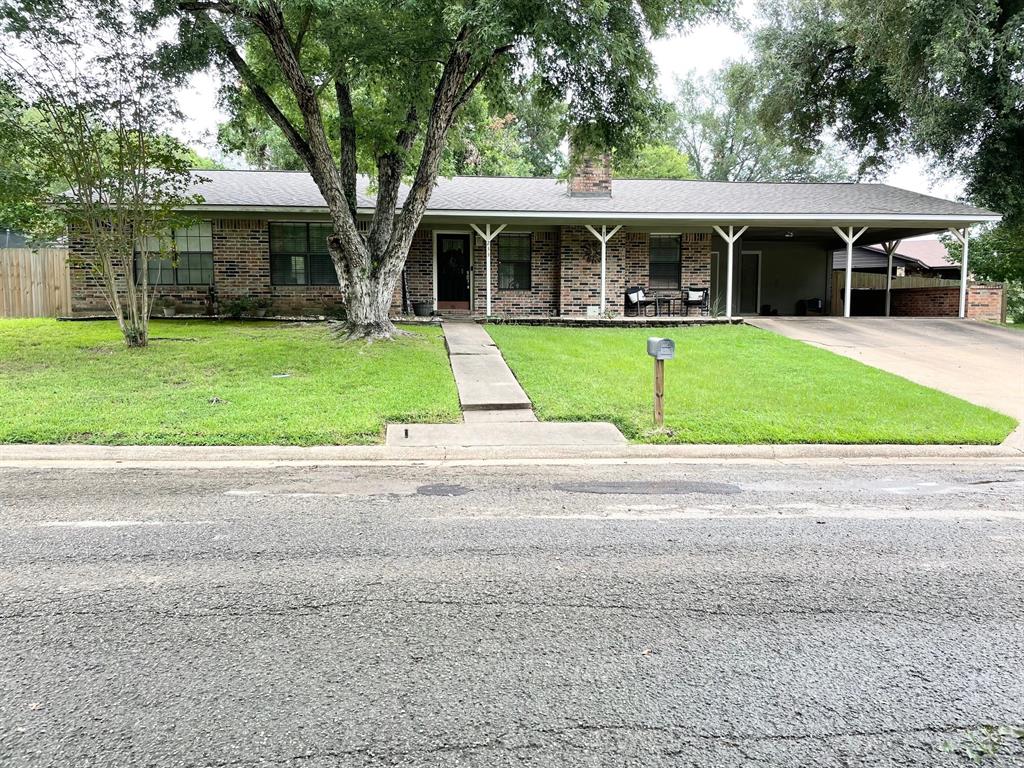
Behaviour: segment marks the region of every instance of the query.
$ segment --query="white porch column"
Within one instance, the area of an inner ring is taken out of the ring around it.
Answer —
[[[848,226],[846,233],[838,226],[831,227],[847,245],[847,257],[845,277],[844,304],[844,317],[849,318],[851,313],[852,263],[852,255],[853,245],[856,240],[860,238],[867,229],[867,227],[862,227],[855,235],[852,226]]]
[[[899,240],[884,243],[883,247],[887,256],[887,273],[885,303],[885,316],[889,318],[891,309],[891,295],[893,262],[893,256],[902,241]]]
[[[489,317],[492,313],[491,308],[492,304],[491,297],[492,290],[491,271],[491,243],[502,231],[507,226],[503,224],[496,228],[493,232],[489,223],[485,225],[485,231],[483,231],[476,225],[471,223],[471,226],[474,230],[485,242],[486,315]]]
[[[962,245],[962,257],[960,283],[959,308],[959,317],[962,319],[966,317],[967,303],[967,293],[969,269],[969,227],[964,227],[963,231],[951,228],[948,230]]]
[[[601,242],[600,312],[604,316],[606,305],[606,250],[607,242],[621,229],[621,225],[617,225],[608,233],[607,226],[602,225],[600,234],[592,225],[586,224],[586,228]]]
[[[734,244],[743,234],[749,228],[745,225],[737,232],[734,231],[734,225],[728,226],[728,234],[720,227],[716,225],[714,229],[717,233],[727,244],[727,266],[726,289],[726,319],[731,320],[733,316],[733,278]]]

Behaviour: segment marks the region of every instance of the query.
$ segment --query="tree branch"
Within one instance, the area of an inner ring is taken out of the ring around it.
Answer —
[[[357,206],[356,193],[357,161],[357,138],[353,104],[348,83],[340,78],[335,78],[334,82],[336,99],[339,112],[339,136],[341,147],[339,165],[343,189],[354,218]]]
[[[495,49],[491,54],[487,62],[484,63],[457,99],[455,106],[456,111],[467,102],[473,92],[483,79],[493,64],[503,55],[513,50],[515,45],[509,44]]]

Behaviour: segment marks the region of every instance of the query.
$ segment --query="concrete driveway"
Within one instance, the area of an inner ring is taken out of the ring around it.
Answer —
[[[974,321],[934,318],[872,318],[802,317],[798,318],[757,318],[746,320],[749,324],[826,349],[1011,416],[1024,424],[1024,332]],[[1020,426],[1008,440],[1015,445],[1024,445],[1024,430]]]

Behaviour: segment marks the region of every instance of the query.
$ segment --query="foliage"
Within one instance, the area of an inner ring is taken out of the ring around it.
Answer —
[[[1024,219],[1024,79],[1019,68],[1024,57],[1024,3],[995,0],[921,0],[911,3],[895,0],[771,0],[766,5],[766,20],[754,39],[759,68],[766,78],[767,93],[761,110],[765,124],[779,128],[791,141],[813,144],[829,131],[860,155],[862,172],[879,169],[908,150],[933,157],[948,170],[965,176],[969,198],[1004,214],[1010,224]]]
[[[543,421],[612,421],[633,441],[684,443],[970,443],[999,444],[1016,424],[1013,419],[841,356],[761,330],[743,326],[709,326],[658,330],[676,341],[677,360],[667,364],[665,404],[666,432],[653,431],[651,361],[644,351],[648,329],[581,329],[500,325],[487,328]],[[880,391],[887,393],[885,409],[864,407]]]
[[[193,148],[182,146],[180,150],[183,156],[183,160],[190,168],[204,170],[220,170],[224,168],[223,164],[208,157],[201,154]],[[167,140],[174,140],[169,138]]]
[[[236,320],[252,313],[256,306],[255,302],[248,296],[243,296],[224,301],[221,308],[223,315]]]
[[[675,136],[680,148],[690,158],[690,166],[697,177],[708,180],[729,181],[839,181],[848,178],[847,169],[833,148],[818,144],[795,145],[765,129],[758,116],[763,86],[757,69],[748,63],[735,62],[709,77],[677,80]]]
[[[25,0],[5,0],[0,8],[0,142],[6,149],[0,176],[0,218],[39,237],[53,236],[66,224],[73,237],[84,237],[91,246],[79,259],[96,277],[129,346],[146,346],[151,305],[147,269],[141,269],[138,284],[133,275],[133,251],[138,243],[145,258],[160,257],[169,249],[164,235],[170,225],[181,221],[180,208],[197,200],[189,191],[192,182],[180,144],[161,133],[175,111],[170,95],[156,82],[144,31],[134,22],[139,6],[129,9],[112,0],[83,0],[54,6]]]
[[[943,744],[943,750],[958,756],[964,757],[974,762],[979,763],[988,759],[1008,755],[1008,750],[1024,749],[1024,728],[1013,726],[999,725],[984,725],[979,728],[968,733],[964,739],[958,743],[948,741]]]
[[[250,99],[280,131],[310,173],[328,205],[334,232],[328,243],[344,295],[352,335],[386,339],[393,334],[388,307],[416,230],[464,110],[478,89],[500,109],[510,102],[510,94],[534,82],[537,107],[565,102],[565,124],[579,147],[629,150],[645,143],[650,122],[661,112],[647,40],[726,8],[729,0],[674,0],[670,2],[605,3],[533,2],[490,0],[469,4],[432,0],[335,0],[330,3],[287,0],[160,0],[163,14],[179,20],[178,38],[164,58],[169,67],[197,69],[212,63],[235,70],[239,85],[224,101],[236,112]],[[365,239],[354,223],[358,169],[372,168],[376,190],[377,208]],[[399,184],[410,181],[401,200]]]
[[[119,345],[117,326],[111,322],[61,323],[50,319],[0,320],[0,443],[191,444],[199,445],[276,444],[280,445],[361,444],[380,442],[387,422],[456,422],[460,415],[457,394],[439,329],[417,327],[391,345],[339,344],[326,324],[285,324],[261,321],[229,322],[154,320],[151,345],[144,355]]]
[[[690,166],[689,158],[676,147],[670,144],[646,145],[630,156],[623,158],[618,156],[614,157],[614,171],[617,176],[625,178],[669,179],[692,179],[697,177]]]
[[[551,176],[556,174],[564,162],[559,148],[565,130],[563,106],[558,104],[542,109],[533,104],[532,91],[526,90],[503,109],[481,92],[474,92],[451,131],[441,165],[443,175]],[[247,163],[261,169],[305,170],[305,165],[259,105],[240,93],[228,121],[218,127],[218,141],[226,150],[241,154]],[[359,173],[374,173],[372,158],[359,157]],[[337,107],[327,102],[324,106],[325,120],[336,120]],[[338,137],[330,138],[333,152],[340,151]],[[230,83],[227,99],[236,86]]]

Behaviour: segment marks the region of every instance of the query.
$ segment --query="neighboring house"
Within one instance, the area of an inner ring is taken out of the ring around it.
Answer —
[[[0,249],[19,249],[28,247],[30,240],[28,236],[16,230],[0,225]]]
[[[690,287],[710,288],[712,311],[727,313],[729,245],[721,237],[734,233],[732,309],[733,314],[757,313],[763,309],[786,315],[817,306],[831,312],[833,253],[842,243],[834,227],[848,233],[867,227],[856,245],[872,245],[997,219],[988,211],[879,184],[738,183],[694,181],[613,179],[607,157],[586,162],[568,182],[539,178],[456,177],[439,179],[410,251],[402,287],[396,290],[394,310],[400,312],[406,298],[442,312],[486,314],[489,299],[491,315],[583,317],[624,314],[626,288],[643,286],[652,294],[678,298]],[[201,223],[176,235],[178,264],[151,265],[151,277],[161,276],[160,293],[186,305],[202,305],[213,289],[220,301],[242,296],[271,299],[277,312],[320,314],[340,304],[341,297],[325,242],[329,228],[324,201],[308,174],[295,172],[202,170],[195,174],[209,180],[195,189],[206,201],[193,209]],[[105,310],[99,287],[84,269],[73,269],[74,310],[81,313]],[[360,179],[357,215],[368,224],[375,203],[366,179]],[[484,240],[474,230],[488,227],[506,227],[493,242],[489,292]],[[89,244],[71,233],[72,251],[84,251]],[[598,236],[612,231],[604,255]]]
[[[949,279],[958,279],[960,275],[960,265],[950,259],[946,245],[936,238],[930,237],[902,241],[896,248],[893,254],[893,277],[899,277],[915,275]],[[888,258],[882,246],[858,246],[853,249],[853,271],[885,275],[887,268]],[[833,270],[844,270],[846,263],[846,249],[833,252]]]

